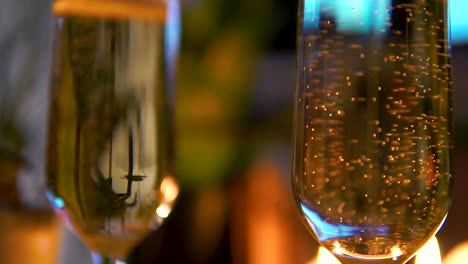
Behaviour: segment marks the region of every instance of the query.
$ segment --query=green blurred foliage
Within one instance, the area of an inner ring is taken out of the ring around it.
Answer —
[[[177,139],[177,171],[182,187],[191,188],[200,188],[211,185],[224,184],[234,175],[239,172],[248,160],[248,135],[246,135],[247,122],[251,105],[251,94],[256,76],[257,63],[264,52],[267,43],[273,36],[276,22],[274,15],[275,5],[273,0],[250,1],[246,0],[233,1],[203,0],[196,3],[182,10],[182,47],[180,52],[178,73],[176,129]]]

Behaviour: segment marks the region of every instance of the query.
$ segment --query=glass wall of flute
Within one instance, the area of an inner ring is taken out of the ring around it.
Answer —
[[[293,184],[298,206],[308,228],[321,245],[332,253],[344,264],[361,263],[406,263],[435,233],[445,220],[452,196],[453,177],[452,172],[452,84],[448,33],[447,2],[443,0],[379,0],[375,1],[305,0],[300,2],[298,41],[297,85],[295,98],[295,146]]]
[[[177,185],[173,174],[172,135],[174,65],[177,48],[178,2],[173,0],[143,1],[86,1],[60,0],[53,4],[55,23],[49,120],[47,158],[47,194],[58,214],[62,216],[87,246],[94,252],[93,259],[96,263],[109,263],[115,260],[124,261],[129,251],[150,232],[156,229],[168,215],[177,195]]]

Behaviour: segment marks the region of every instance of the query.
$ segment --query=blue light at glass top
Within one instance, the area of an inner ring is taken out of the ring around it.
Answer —
[[[468,43],[468,17],[467,13],[468,7],[468,0],[449,0],[449,13],[451,32],[451,39],[453,44]]]
[[[385,28],[391,14],[387,8],[390,4],[390,0],[330,0],[326,1],[310,0],[305,0],[304,5],[304,16],[305,28],[315,27],[318,25],[319,15],[323,15],[335,18],[338,32],[355,33],[366,33],[373,32],[378,34]],[[321,10],[322,14],[318,14]]]
[[[371,31],[378,33],[382,29],[384,29],[388,18],[391,14],[387,8],[390,4],[392,0],[329,0],[325,1],[313,0],[304,0],[304,18],[305,28],[309,28],[317,25],[319,17],[319,8],[325,10],[325,14],[330,11],[337,21],[337,30],[342,32],[363,33],[367,33]],[[449,20],[452,44],[457,44],[468,43],[468,15],[465,14],[468,9],[468,0],[449,0]]]

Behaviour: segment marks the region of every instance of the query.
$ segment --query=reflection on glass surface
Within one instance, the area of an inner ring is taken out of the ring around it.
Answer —
[[[170,212],[178,192],[172,171],[171,120],[172,116],[171,79],[170,63],[174,63],[174,51],[167,53],[166,3],[162,1],[149,2],[119,1],[114,2],[98,1],[85,2],[75,1],[57,1],[53,7],[56,16],[55,42],[48,141],[48,197],[58,212],[91,250],[105,256],[123,260],[131,248],[149,232],[157,228]]]

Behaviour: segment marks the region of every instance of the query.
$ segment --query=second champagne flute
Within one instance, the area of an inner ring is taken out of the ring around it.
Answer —
[[[172,151],[173,77],[178,35],[178,8],[176,0],[134,1],[106,1],[60,0],[54,3],[53,10],[55,18],[54,55],[52,75],[47,158],[48,196],[56,210],[93,253],[93,260],[97,263],[110,263],[116,260],[124,260],[131,249],[151,231],[157,228],[168,215],[177,196],[178,188],[173,176]]]
[[[320,244],[331,252],[344,264],[366,263],[385,264],[404,264],[437,232],[446,217],[452,194],[452,119],[450,45],[448,37],[447,0],[390,0],[356,1],[334,0],[300,0],[298,54],[295,127],[295,168],[293,178],[294,194],[307,226]]]

